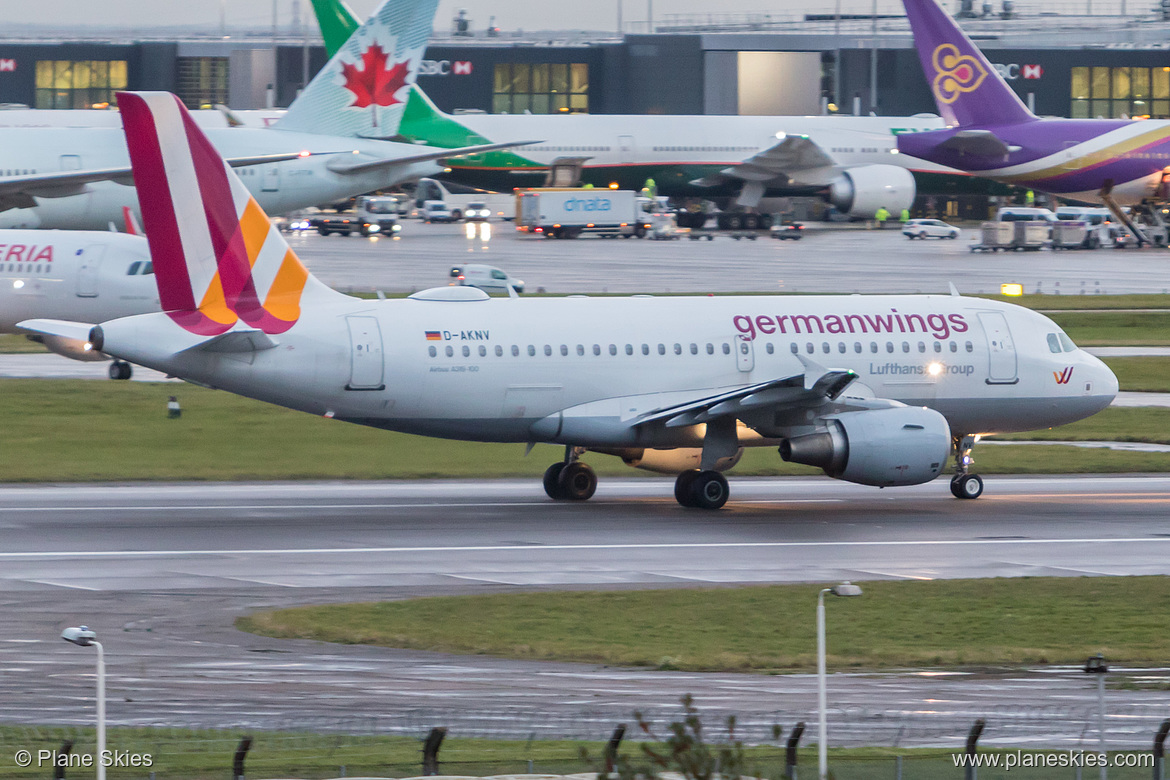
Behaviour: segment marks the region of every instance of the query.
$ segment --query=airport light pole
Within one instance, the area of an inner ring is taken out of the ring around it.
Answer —
[[[820,780],[827,780],[827,727],[826,714],[827,702],[826,679],[825,620],[824,595],[829,594],[845,597],[862,596],[862,588],[847,581],[833,587],[823,589],[818,593],[817,614],[817,665],[818,687],[818,767]]]
[[[1083,671],[1088,674],[1095,674],[1097,678],[1098,708],[1099,751],[1102,755],[1106,755],[1105,718],[1105,711],[1104,690],[1105,676],[1108,671],[1103,655],[1100,653],[1087,659]],[[1107,769],[1106,764],[1102,763],[1099,768],[1100,772],[1100,780],[1107,780]]]
[[[62,638],[66,641],[84,647],[92,646],[97,648],[96,738],[96,774],[97,780],[105,780],[106,774],[103,758],[106,750],[105,729],[105,675],[103,646],[96,639],[96,633],[85,626],[67,628],[62,633]]]

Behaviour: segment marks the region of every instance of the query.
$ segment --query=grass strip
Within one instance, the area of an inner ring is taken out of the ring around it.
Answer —
[[[815,665],[814,616],[818,585],[780,585],[759,587],[592,592],[551,592],[427,598],[393,602],[320,605],[258,613],[237,619],[239,629],[268,636],[526,659],[574,661],[667,669],[746,672],[811,671]],[[1098,651],[1117,664],[1161,665],[1170,651],[1170,638],[1162,620],[1170,606],[1170,577],[1127,577],[1123,578],[1022,578],[922,581],[877,581],[864,584],[864,597],[835,600],[828,612],[828,659],[833,668],[880,669],[931,666],[1001,666],[1078,663]]]
[[[539,478],[548,464],[562,457],[562,448],[541,444],[526,458],[523,445],[461,442],[413,436],[327,420],[228,394],[187,385],[59,380],[0,379],[0,430],[4,431],[5,466],[0,482],[173,480],[387,479],[505,477]],[[1066,447],[977,447],[979,471],[990,473],[1170,472],[1170,454],[1082,450]],[[1060,428],[1015,436],[1020,439],[1141,441],[1170,443],[1170,409],[1110,409],[1088,420]],[[749,448],[732,474],[741,476],[818,475],[819,469],[783,463],[773,448]],[[603,476],[642,476],[613,457],[591,454],[585,458]],[[166,400],[172,393],[178,397],[184,411],[179,419],[166,418]]]
[[[1170,392],[1170,357],[1146,356],[1144,357],[1111,357],[1102,359],[1114,372],[1118,378],[1121,390],[1139,392]]]
[[[1170,344],[1170,311],[1154,312],[1126,311],[1107,312],[1060,312],[1047,314],[1081,347],[1100,346],[1158,346]]]

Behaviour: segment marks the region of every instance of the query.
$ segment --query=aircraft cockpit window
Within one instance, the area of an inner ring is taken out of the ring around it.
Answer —
[[[1065,333],[1062,332],[1058,334],[1060,342],[1063,347],[1065,352],[1077,351],[1077,347]]]
[[[1047,342],[1051,353],[1060,353],[1064,350],[1056,333],[1049,333],[1047,336]]]
[[[142,275],[150,275],[154,274],[153,261],[146,261],[143,266],[142,271],[141,270]]]
[[[135,261],[130,265],[126,275],[137,275],[142,264],[142,261]]]

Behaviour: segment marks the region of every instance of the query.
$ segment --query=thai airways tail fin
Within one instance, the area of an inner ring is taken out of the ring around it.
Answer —
[[[982,53],[939,4],[936,0],[903,0],[922,66],[941,116],[951,126],[1022,123],[1036,118],[993,67]]]
[[[224,333],[240,322],[269,334],[285,333],[300,317],[302,296],[309,291],[339,296],[310,275],[250,193],[174,95],[164,92],[118,93],[118,98],[143,222],[152,257],[162,308],[173,320],[192,333],[209,336]]]
[[[354,33],[301,93],[274,127],[278,129],[339,136],[389,138],[396,135],[407,97],[407,88],[415,82],[433,26],[438,0],[385,0],[365,23]]]

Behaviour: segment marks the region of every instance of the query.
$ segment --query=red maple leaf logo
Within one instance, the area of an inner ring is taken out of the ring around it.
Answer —
[[[374,108],[374,125],[377,125],[376,106],[388,107],[403,102],[396,97],[396,93],[406,86],[406,80],[408,73],[407,62],[395,63],[393,67],[387,68],[388,54],[375,42],[362,53],[361,68],[348,63],[342,63],[342,75],[345,80],[344,88],[352,92],[355,96],[351,106],[360,108],[370,106]]]

